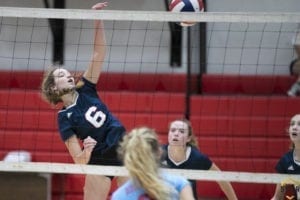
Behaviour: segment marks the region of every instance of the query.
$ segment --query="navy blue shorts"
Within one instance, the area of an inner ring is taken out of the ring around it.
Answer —
[[[123,162],[122,161],[119,157],[117,152],[118,146],[119,148],[119,143],[122,139],[125,134],[126,134],[126,130],[122,127],[111,127],[110,132],[106,138],[105,140],[106,148],[99,150],[93,151],[92,155],[88,164],[93,165],[117,166],[123,166]],[[114,177],[110,176],[106,176],[112,179]]]

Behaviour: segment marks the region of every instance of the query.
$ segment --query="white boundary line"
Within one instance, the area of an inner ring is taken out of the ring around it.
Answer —
[[[190,13],[192,12],[177,13],[165,11],[141,11],[119,10],[102,10],[100,11],[88,9],[58,9],[36,8],[10,7],[0,7],[0,16],[3,17],[37,18],[52,18],[75,19],[82,19],[89,20],[96,19],[111,20],[134,21],[164,21],[173,22],[184,21],[207,22],[241,22],[270,23],[300,23],[300,13],[296,12],[212,12]]]
[[[0,161],[0,171],[5,172],[28,172],[43,173],[66,174],[93,174],[97,175],[120,176],[128,176],[128,171],[123,167],[109,166],[87,165],[60,163],[36,162],[6,162]],[[251,183],[265,183],[272,184],[281,183],[288,179],[300,181],[300,175],[287,175],[271,173],[261,173],[239,172],[220,171],[202,170],[190,170],[168,169],[163,169],[161,170],[173,174],[177,174],[187,178],[188,179],[198,180],[215,181],[223,181]]]

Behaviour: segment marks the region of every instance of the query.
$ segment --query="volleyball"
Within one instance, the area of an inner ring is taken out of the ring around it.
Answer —
[[[204,10],[204,8],[202,0],[172,0],[170,4],[169,5],[169,10],[172,12],[203,12]],[[183,26],[191,26],[195,24],[195,22],[181,22],[180,25]]]
[[[202,0],[172,0],[170,4],[169,5],[169,10],[173,12],[200,12],[204,11],[204,8]]]

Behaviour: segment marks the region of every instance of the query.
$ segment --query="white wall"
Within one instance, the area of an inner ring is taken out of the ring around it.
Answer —
[[[207,33],[208,73],[270,74],[287,74],[289,62],[295,57],[291,42],[291,40],[299,24],[239,24],[209,23]],[[184,62],[182,68],[170,68],[169,63],[169,49],[170,35],[167,23],[127,22],[118,22],[106,21],[105,24],[108,47],[105,70],[122,72],[181,73],[186,71],[186,55],[181,55]],[[51,43],[52,37],[48,27],[48,20],[37,20],[9,18],[2,18],[0,22],[1,26],[0,33],[0,68],[9,70],[20,69],[27,69],[40,70],[46,68],[51,62]],[[83,70],[87,64],[91,54],[93,33],[92,28],[92,23],[88,21],[68,20],[66,32],[65,65],[74,70]],[[218,12],[253,11],[300,12],[300,1],[296,0],[246,0],[207,0],[207,11]],[[108,9],[119,10],[165,10],[165,5],[163,0],[110,0]],[[44,7],[42,0],[0,0],[0,6],[37,7]],[[87,9],[99,1],[89,0],[67,0],[67,8],[74,8]],[[197,27],[193,28],[193,66],[198,68],[198,36]]]
[[[298,0],[241,0],[206,0],[207,6],[208,11],[220,12],[251,11],[268,11],[272,12],[276,11],[293,12],[300,12],[300,1]],[[110,9],[119,10],[164,10],[164,0],[121,0],[109,0]],[[44,7],[43,0],[0,0],[0,6],[5,6],[28,7]],[[96,0],[66,0],[67,8],[79,8],[86,9],[95,3],[100,2]],[[54,0],[48,0],[50,4]]]
[[[164,10],[164,1],[162,0],[125,0],[122,1],[118,0],[107,0],[108,3],[109,1],[109,8],[115,10]],[[43,0],[0,0],[0,6],[21,7],[44,7]],[[91,7],[94,4],[102,1],[92,0],[66,0],[66,8],[87,9]],[[48,0],[49,4],[53,4],[53,0]]]
[[[249,11],[266,12],[299,12],[300,10],[300,1],[298,0],[222,0],[224,1],[216,0],[205,0],[207,1],[207,5],[208,11],[219,12],[234,12],[238,11],[243,12]]]

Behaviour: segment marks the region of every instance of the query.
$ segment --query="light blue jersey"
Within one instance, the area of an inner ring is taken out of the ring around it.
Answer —
[[[143,188],[134,184],[133,180],[129,180],[114,192],[112,196],[111,200],[152,200],[148,197]],[[162,176],[163,180],[164,178],[165,183],[171,185],[173,188],[175,192],[173,192],[175,193],[170,195],[170,200],[176,200],[180,199],[180,195],[179,194],[185,186],[189,185],[190,184],[185,178],[178,176],[172,174],[172,175],[165,173]]]

